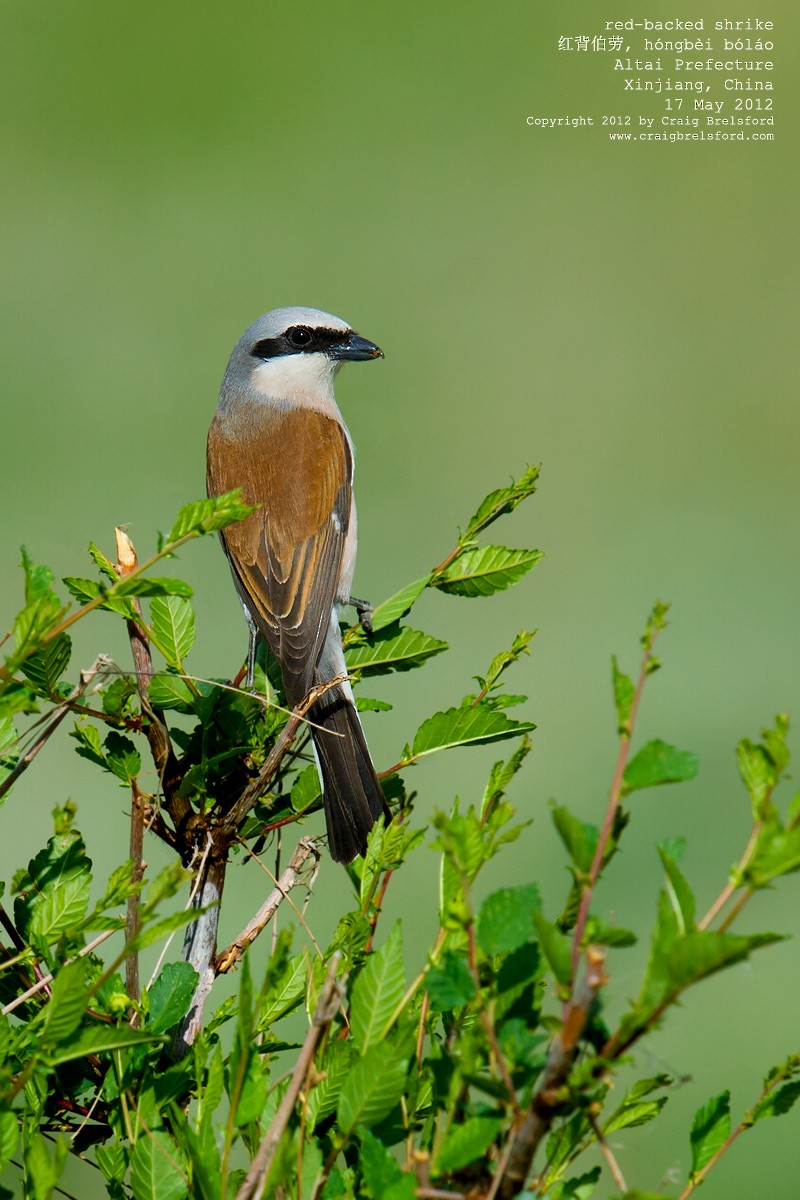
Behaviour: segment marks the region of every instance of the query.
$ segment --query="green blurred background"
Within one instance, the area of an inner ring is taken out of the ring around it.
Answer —
[[[512,686],[529,694],[536,747],[512,797],[534,828],[506,852],[487,886],[540,879],[549,913],[559,910],[568,881],[546,809],[552,797],[599,821],[616,752],[609,680],[610,654],[634,671],[642,622],[656,597],[673,601],[672,622],[641,716],[641,737],[661,736],[702,756],[698,782],[638,797],[624,853],[597,901],[644,940],[609,963],[618,1009],[637,989],[659,882],[654,840],[685,833],[690,839],[685,865],[703,907],[716,895],[747,834],[747,806],[733,763],[734,742],[798,703],[797,539],[796,220],[787,93],[798,81],[779,66],[792,5],[780,0],[759,13],[733,0],[720,12],[575,3],[405,4],[128,3],[7,0],[0,13],[4,185],[0,221],[3,506],[0,518],[0,625],[7,628],[20,604],[19,542],[58,574],[86,574],[89,539],[113,550],[113,525],[124,522],[143,553],[180,504],[203,494],[205,434],[229,351],[246,325],[269,307],[305,303],[338,313],[385,348],[386,362],[344,371],[337,390],[357,447],[361,547],[356,592],[378,601],[440,560],[482,495],[534,461],[544,464],[541,492],[495,531],[497,540],[544,549],[545,560],[520,587],[484,603],[425,595],[413,622],[453,645],[424,670],[368,689],[395,702],[394,712],[368,718],[368,733],[379,767],[393,761],[421,718],[453,703],[522,626],[540,631]],[[775,143],[613,146],[597,131],[542,131],[526,126],[528,114],[662,112],[639,97],[624,106],[604,56],[558,56],[557,35],[600,32],[602,19],[765,15],[777,21]],[[639,1059],[642,1071],[689,1075],[657,1125],[626,1135],[620,1155],[630,1187],[656,1189],[670,1170],[685,1179],[691,1113],[728,1085],[737,1117],[755,1100],[764,1070],[797,1047],[798,946],[785,943],[696,990]],[[49,747],[4,809],[0,876],[7,879],[50,835],[52,806],[71,795],[100,874],[126,856],[126,796],[109,789],[64,741]],[[200,637],[191,664],[199,675],[232,676],[244,651],[245,632],[221,552],[211,539],[186,551],[179,568],[195,587]],[[711,1174],[705,1196],[798,1196],[797,1118],[760,1124]],[[436,922],[436,858],[427,850],[389,889],[386,921],[405,916],[409,963],[418,966]],[[475,801],[494,755],[491,748],[432,761],[413,772],[421,818],[459,795]],[[345,875],[326,864],[308,916],[322,939],[348,901]],[[263,895],[263,875],[232,869],[222,930],[235,932]],[[790,879],[780,894],[755,900],[744,926],[796,930],[796,889]],[[126,647],[111,616],[76,637],[76,667],[105,649],[127,664]],[[93,1196],[94,1172],[72,1163],[64,1186]]]

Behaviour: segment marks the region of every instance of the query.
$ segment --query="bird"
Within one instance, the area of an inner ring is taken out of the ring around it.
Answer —
[[[366,743],[346,671],[337,607],[352,603],[368,632],[370,605],[351,596],[357,544],[357,521],[353,493],[354,447],[334,396],[334,378],[344,362],[382,359],[383,351],[338,317],[315,308],[286,307],[263,314],[244,332],[229,358],[207,442],[207,488],[211,498],[240,487],[245,503],[258,507],[243,520],[227,527],[220,535],[250,631],[248,674],[251,683],[257,636],[263,638],[279,665],[287,702],[294,708],[316,687],[342,676],[342,681],[324,691],[307,712],[322,789],[329,849],[333,859],[345,865],[366,852],[367,834],[382,816],[388,824],[391,816]]]

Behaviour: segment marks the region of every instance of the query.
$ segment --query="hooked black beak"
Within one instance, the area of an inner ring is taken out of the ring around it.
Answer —
[[[382,350],[375,344],[351,331],[343,338],[341,342],[332,346],[329,352],[331,357],[337,361],[365,361],[384,357]]]

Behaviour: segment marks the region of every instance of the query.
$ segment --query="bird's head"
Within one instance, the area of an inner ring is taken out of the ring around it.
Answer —
[[[302,394],[328,393],[336,370],[346,361],[364,361],[384,356],[378,346],[359,335],[341,318],[314,308],[288,307],[270,311],[262,316],[248,328],[233,351],[223,387],[247,386],[276,399],[297,397]]]

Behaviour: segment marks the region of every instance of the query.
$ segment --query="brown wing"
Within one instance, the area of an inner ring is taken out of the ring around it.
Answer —
[[[283,413],[253,402],[243,412],[216,414],[208,435],[208,493],[213,496],[241,486],[246,502],[262,506],[245,520],[223,531],[222,537],[242,599],[281,666],[287,698],[296,704],[312,686],[313,672],[327,634],[350,516],[351,498],[351,455],[344,430],[337,421],[313,409],[299,408]]]

